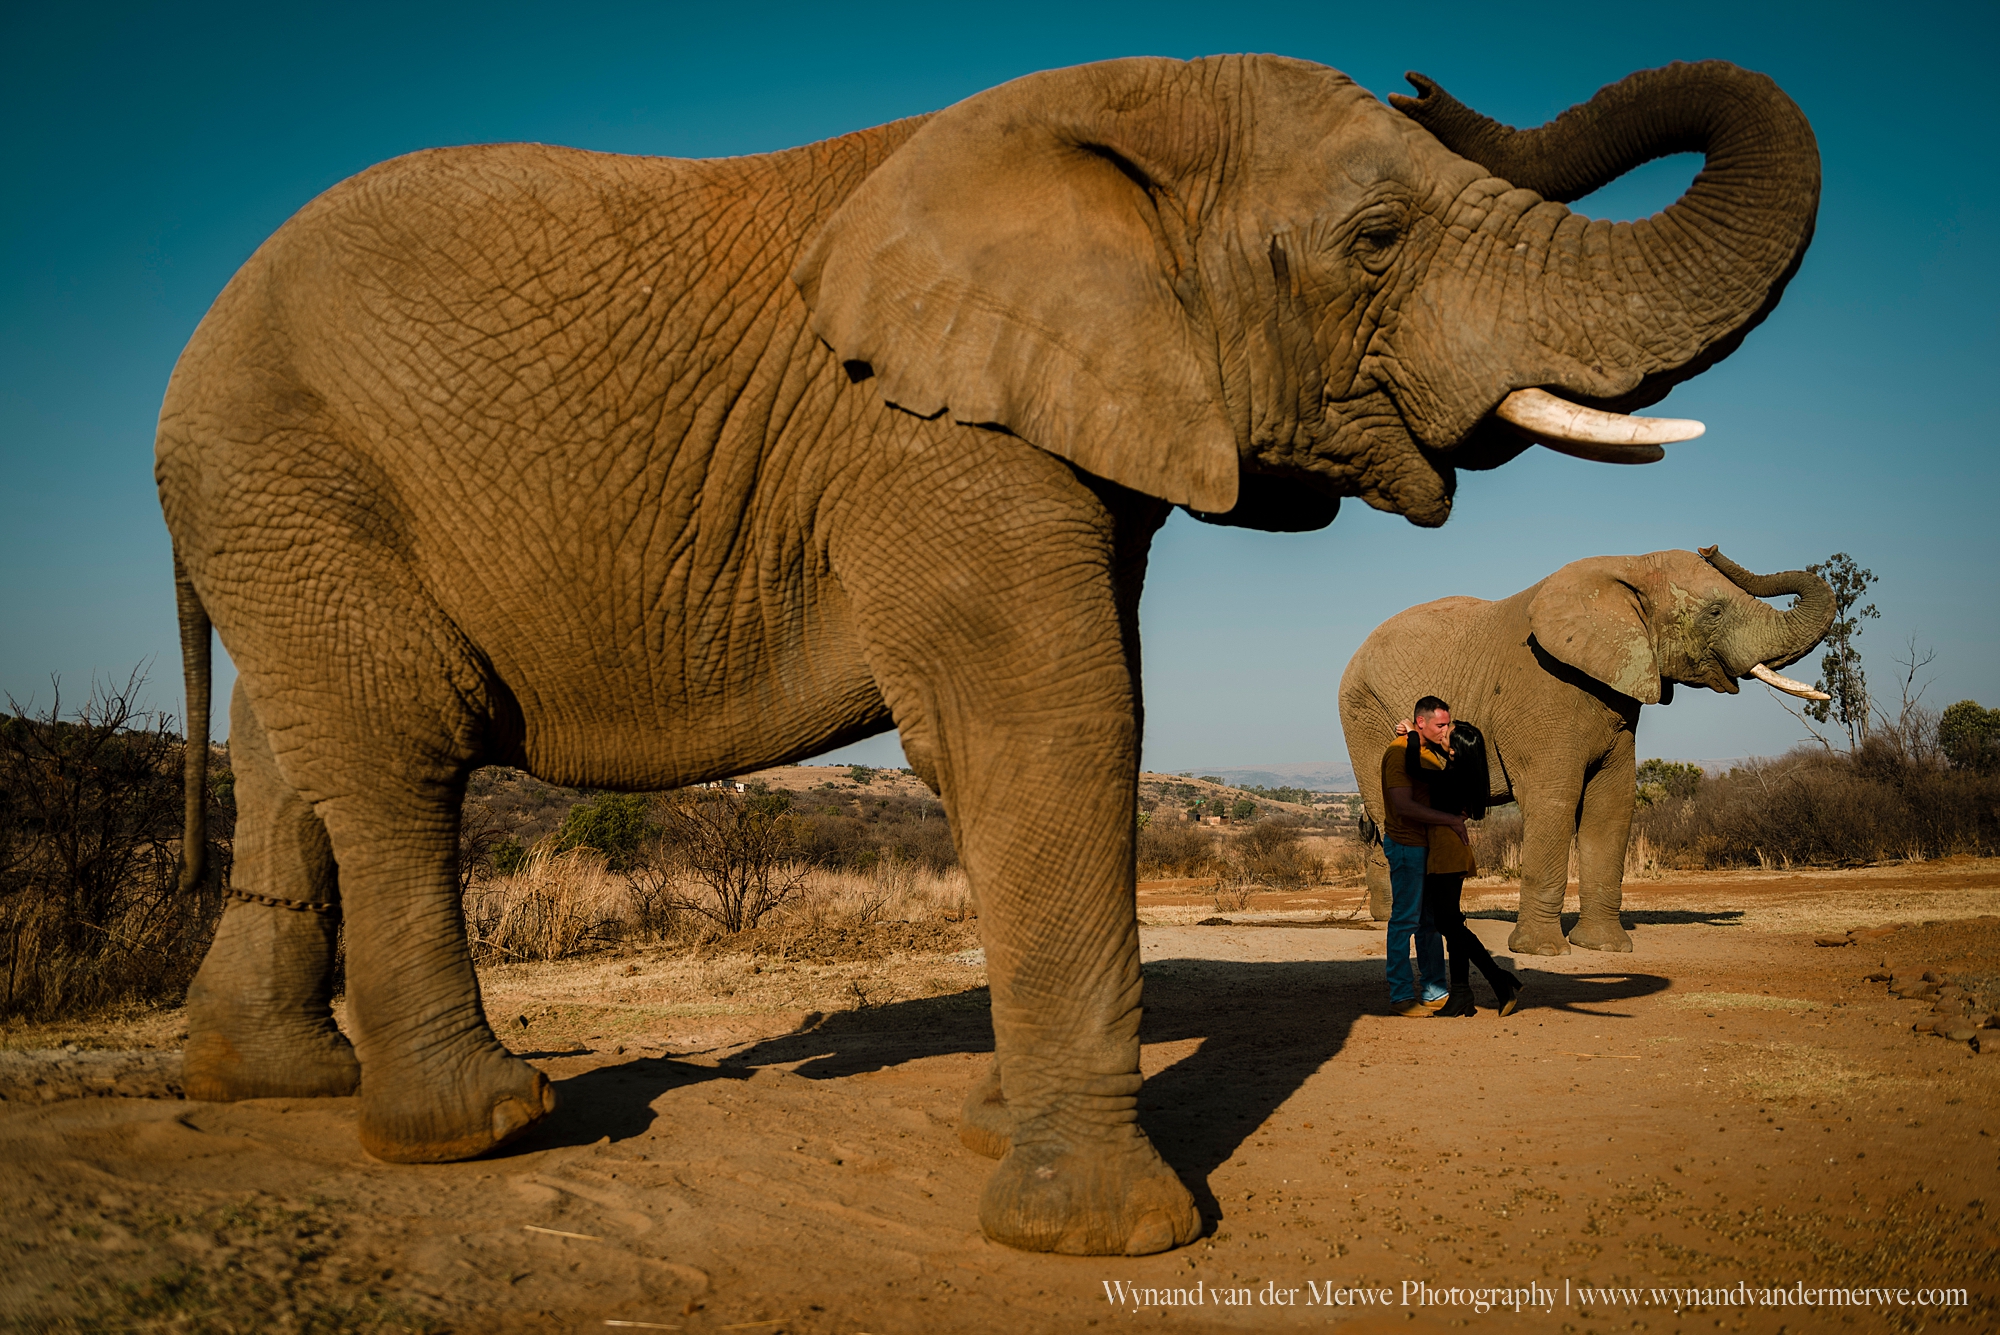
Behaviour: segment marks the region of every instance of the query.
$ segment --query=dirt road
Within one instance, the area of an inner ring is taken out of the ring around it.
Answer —
[[[815,964],[714,958],[687,972],[643,957],[490,975],[488,1003],[504,1034],[557,1080],[564,1108],[547,1133],[492,1160],[433,1167],[383,1166],[359,1153],[351,1100],[206,1104],[119,1097],[0,1103],[0,1315],[27,1329],[892,1332],[1285,1329],[1844,1330],[2000,1327],[2000,1028],[1987,1049],[1910,1032],[1930,1002],[1898,1000],[1868,974],[1936,972],[1985,997],[2000,983],[2000,918],[2000,863],[1962,863],[1832,874],[1715,876],[1627,886],[1635,953],[1518,960],[1531,988],[1513,1018],[1399,1019],[1387,1011],[1377,930],[1179,923],[1204,907],[1163,891],[1144,899],[1146,1128],[1195,1193],[1211,1230],[1191,1248],[1139,1260],[1028,1256],[988,1244],[976,1231],[975,1202],[989,1165],[957,1145],[957,1106],[991,1051],[977,956],[925,953]],[[1487,890],[1475,929],[1503,952],[1506,894]],[[1477,1310],[1449,1291],[1513,1289],[1525,1310]],[[1908,1290],[1845,1308],[1808,1288]],[[1900,922],[1902,930],[1832,948],[1815,937]],[[1798,1282],[1819,1307],[1763,1306]]]

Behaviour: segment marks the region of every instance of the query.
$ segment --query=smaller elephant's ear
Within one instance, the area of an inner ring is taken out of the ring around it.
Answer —
[[[1553,657],[1645,705],[1660,703],[1661,679],[1645,606],[1627,557],[1603,557],[1574,562],[1555,572],[1539,585],[1529,606],[1530,627],[1537,643]]]
[[[1200,301],[1191,272],[1175,270],[1174,240],[1191,222],[1175,199],[1170,156],[1184,140],[1190,100],[1166,95],[1176,82],[1176,62],[1133,60],[1032,75],[973,97],[938,114],[873,171],[834,212],[797,263],[792,275],[812,312],[812,327],[857,378],[868,378],[887,402],[915,414],[1005,430],[1118,484],[1207,513],[1230,512],[1239,500],[1236,435],[1224,417],[1214,335],[1203,334],[1188,305]]]

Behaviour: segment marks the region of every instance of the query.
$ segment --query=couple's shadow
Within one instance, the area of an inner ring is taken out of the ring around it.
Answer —
[[[1190,1186],[1206,1218],[1222,1215],[1206,1181],[1323,1065],[1339,1054],[1361,1015],[1388,1014],[1381,959],[1324,961],[1237,961],[1179,957],[1146,964],[1142,1044],[1199,1041],[1193,1051],[1146,1080],[1140,1099],[1140,1122],[1159,1151]],[[557,1082],[563,1108],[548,1128],[520,1146],[525,1151],[642,1135],[654,1119],[651,1103],[667,1090],[719,1079],[749,1079],[762,1067],[785,1067],[813,1081],[855,1076],[928,1057],[992,1052],[993,1041],[986,988],[812,1017],[800,1031],[760,1041],[712,1066],[641,1056]],[[1522,959],[1515,966],[1532,980],[1531,1009],[1616,1015],[1601,1008],[1666,989],[1669,979],[1643,973],[1544,974]]]

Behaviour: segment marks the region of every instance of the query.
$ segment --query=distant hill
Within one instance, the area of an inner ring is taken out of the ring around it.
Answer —
[[[1197,776],[1215,776],[1231,786],[1292,787],[1327,793],[1358,793],[1351,766],[1344,763],[1314,762],[1242,768],[1224,767],[1199,768],[1187,772]]]

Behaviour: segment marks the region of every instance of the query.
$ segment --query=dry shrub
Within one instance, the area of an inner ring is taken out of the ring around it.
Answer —
[[[1226,878],[1217,877],[1211,892],[1213,906],[1218,913],[1243,911],[1250,908],[1254,893],[1253,888],[1247,885],[1230,883]]]
[[[723,789],[703,788],[669,793],[656,807],[662,849],[678,886],[672,907],[700,915],[728,934],[756,927],[763,917],[799,893],[810,869],[800,858],[806,827],[790,810],[789,794],[773,793],[740,797]]]
[[[49,710],[31,716],[11,699],[0,719],[0,1014],[52,1018],[123,1003],[174,1002],[183,994],[211,940],[228,872],[234,797],[225,752],[212,754],[209,776],[210,877],[190,895],[178,885],[183,809],[183,740],[171,731],[172,720],[136,708],[145,680],[136,670],[122,689],[95,686],[82,706],[65,719],[59,689]]]
[[[1324,880],[1326,868],[1323,860],[1308,850],[1297,826],[1265,819],[1235,839],[1231,859],[1238,878],[1244,882],[1287,890],[1297,890]]]
[[[799,893],[783,912],[788,920],[806,930],[843,925],[861,927],[880,922],[962,922],[975,915],[971,903],[970,886],[962,870],[956,867],[940,871],[905,863],[887,863],[869,873],[816,867],[807,872]]]
[[[1990,854],[2000,847],[2000,777],[1949,767],[1893,735],[1872,735],[1853,754],[1803,746],[1776,760],[1758,760],[1703,781],[1691,797],[1662,799],[1638,811],[1635,827],[1661,865],[1703,868],[1742,866],[1846,865],[1902,859],[1915,860],[1960,854]]]
[[[1518,804],[1509,803],[1489,810],[1484,818],[1468,823],[1474,839],[1476,857],[1483,875],[1517,878],[1520,874],[1523,834],[1523,818]]]
[[[1365,877],[1367,845],[1354,838],[1322,838],[1316,841],[1324,866],[1326,883],[1357,883]]]
[[[1208,830],[1194,823],[1173,820],[1156,814],[1137,833],[1137,870],[1141,878],[1184,878],[1218,874],[1226,865],[1217,855],[1215,838]]]
[[[602,856],[589,849],[556,850],[546,842],[532,851],[519,871],[477,883],[463,896],[468,935],[477,960],[510,962],[558,960],[619,942],[629,901],[623,881],[607,871]]]

